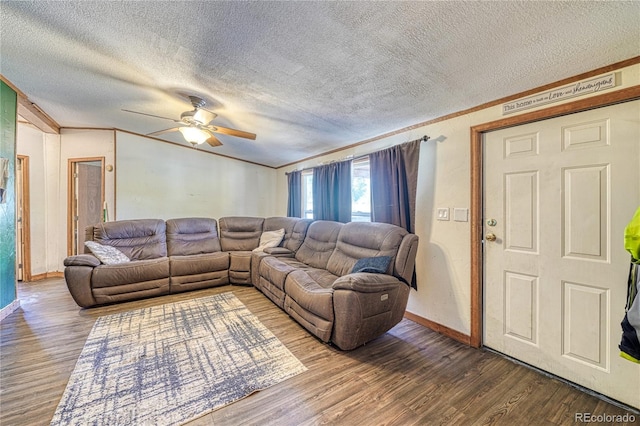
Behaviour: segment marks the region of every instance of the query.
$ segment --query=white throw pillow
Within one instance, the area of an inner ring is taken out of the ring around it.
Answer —
[[[93,254],[97,258],[104,264],[108,265],[124,263],[131,261],[126,255],[116,248],[108,245],[103,245],[93,241],[86,241],[85,244]]]
[[[280,244],[285,234],[285,229],[284,228],[274,231],[267,231],[262,233],[260,240],[259,247],[258,247],[252,251],[256,252],[262,252],[265,248],[276,247]]]

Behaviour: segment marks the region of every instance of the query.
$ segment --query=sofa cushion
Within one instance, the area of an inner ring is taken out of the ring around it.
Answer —
[[[161,258],[167,256],[166,233],[166,225],[164,220],[154,219],[140,219],[138,220],[127,220],[102,223],[88,228],[86,234],[93,237],[87,240],[92,240],[104,245],[112,246],[117,248],[132,260],[140,260]]]
[[[227,269],[221,271],[205,272],[205,273],[189,275],[179,276],[172,275],[170,278],[170,292],[175,293],[225,285],[229,284],[229,278]]]
[[[391,224],[371,222],[350,222],[343,226],[338,236],[335,249],[327,263],[326,269],[336,275],[341,276],[349,274],[352,270],[358,259],[370,257],[389,256],[393,262],[403,239],[408,233],[405,229]],[[387,272],[392,273],[392,269]]]
[[[217,252],[221,252],[221,245],[218,237],[217,224],[217,220],[210,218],[181,218],[177,219],[171,219],[166,221],[167,244],[168,256],[183,256]]]
[[[375,257],[362,258],[357,261],[351,271],[351,273],[365,272],[385,274],[388,270],[391,260],[391,256],[379,256]]]
[[[263,228],[264,218],[252,217],[225,217],[219,219],[220,233],[220,243],[223,251],[250,251],[258,247]]]
[[[284,295],[283,309],[296,321],[311,333],[324,342],[328,342],[331,338],[335,320],[334,319],[328,320],[316,315],[300,305],[288,295]]]
[[[333,305],[333,289],[330,287],[327,288],[322,286],[304,270],[297,270],[290,273],[287,277],[285,284],[285,292],[287,296],[294,300],[298,306],[312,314],[326,320],[333,321],[334,316]]]
[[[113,286],[95,287],[91,290],[96,303],[99,304],[113,303],[131,300],[157,296],[168,294],[170,288],[169,277],[160,279]]]
[[[299,261],[315,268],[326,269],[328,261],[334,250],[340,229],[345,225],[343,223],[330,221],[315,221],[309,225],[304,241],[296,253],[295,257]]]
[[[229,257],[227,253],[221,252],[216,252],[185,256],[170,256],[169,259],[171,276],[183,276],[199,274],[210,272],[228,270],[229,266]]]
[[[168,279],[170,274],[169,265],[169,259],[165,257],[164,258],[136,261],[115,265],[101,265],[94,268],[91,281],[93,288],[109,287],[130,284],[166,279],[168,285]]]
[[[324,269],[314,268],[303,269],[320,287],[327,288],[332,288],[334,283],[338,277],[330,272]]]
[[[414,272],[415,260],[417,252],[419,239],[417,235],[413,234],[407,234],[403,239],[395,259],[393,271],[395,276],[402,278],[404,282],[411,283],[414,276]]]
[[[313,220],[290,217],[269,217],[265,219],[263,226],[263,231],[270,231],[283,228],[285,231],[285,235],[279,246],[286,248],[293,252],[297,251],[304,239],[308,226]]]
[[[233,251],[228,253],[229,257],[229,279],[231,284],[244,284],[248,285],[251,284],[251,272],[252,264],[251,266],[252,251]]]
[[[295,270],[288,275],[285,284],[285,293],[284,308],[287,313],[310,332],[323,341],[328,342],[331,337],[334,322],[333,289],[322,286],[317,280],[304,270]]]
[[[108,245],[103,245],[93,241],[86,241],[85,244],[96,258],[100,260],[101,263],[108,265],[112,265],[124,263],[131,261],[126,255],[116,248]]]
[[[305,265],[290,258],[284,258],[284,259],[273,257],[264,257],[260,263],[259,268],[259,275],[281,290],[284,290],[284,286],[287,275]]]
[[[263,232],[260,238],[259,246],[252,251],[264,251],[264,249],[276,247],[280,244],[283,239],[285,234],[285,228],[281,228],[274,231],[267,231]]]

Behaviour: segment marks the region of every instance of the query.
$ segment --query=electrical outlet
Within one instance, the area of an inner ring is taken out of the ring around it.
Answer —
[[[437,220],[442,221],[448,221],[449,219],[449,208],[438,208],[437,211]]]

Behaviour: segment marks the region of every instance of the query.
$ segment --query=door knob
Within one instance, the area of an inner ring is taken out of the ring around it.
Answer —
[[[485,235],[485,239],[488,241],[495,241],[497,239],[496,235],[492,233],[489,233]]]

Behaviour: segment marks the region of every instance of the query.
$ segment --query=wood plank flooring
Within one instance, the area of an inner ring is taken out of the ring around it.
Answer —
[[[68,292],[63,279],[49,279],[39,282],[19,285],[20,308],[0,323],[0,425],[48,425],[87,337],[96,319],[103,315],[228,291],[232,291],[307,367],[308,371],[194,421],[189,425],[411,425],[554,425],[575,424],[575,413],[590,413],[594,415],[635,415],[635,424],[640,424],[640,415],[623,409],[487,351],[472,349],[406,319],[385,335],[362,347],[349,352],[342,352],[315,339],[253,287],[228,286],[86,310],[77,307]]]

